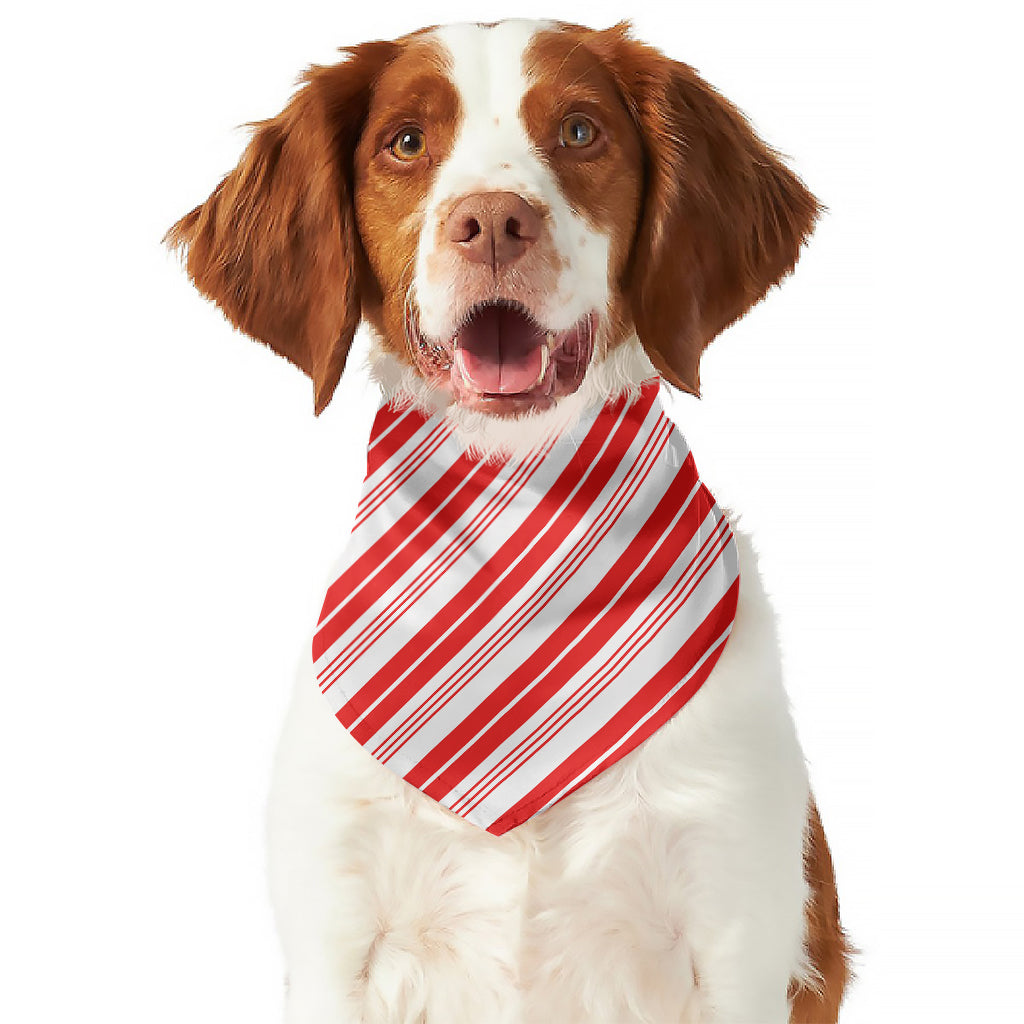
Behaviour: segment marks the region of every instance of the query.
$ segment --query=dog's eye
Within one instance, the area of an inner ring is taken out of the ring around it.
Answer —
[[[426,154],[426,139],[422,130],[414,126],[410,126],[402,129],[394,136],[389,145],[390,152],[398,159],[404,162],[411,162]]]
[[[581,114],[572,114],[562,120],[559,135],[560,145],[571,148],[584,148],[593,144],[599,131],[593,121]]]

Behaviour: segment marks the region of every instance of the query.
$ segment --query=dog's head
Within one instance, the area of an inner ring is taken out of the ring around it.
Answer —
[[[791,270],[817,215],[817,202],[733,106],[687,67],[628,37],[625,25],[598,32],[566,23],[511,22],[457,25],[352,47],[339,65],[312,68],[282,114],[259,124],[240,162],[207,200],[172,227],[168,241],[186,250],[189,275],[201,291],[218,303],[235,325],[291,360],[314,380],[316,412],[326,407],[338,383],[354,333],[364,317],[372,328],[375,348],[415,390],[425,382],[443,404],[505,418],[558,406],[635,337],[664,379],[696,394],[700,354],[709,342]]]

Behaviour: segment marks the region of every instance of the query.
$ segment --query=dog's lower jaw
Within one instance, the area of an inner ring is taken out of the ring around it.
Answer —
[[[635,333],[615,346],[606,347],[599,337],[595,342],[595,349],[579,387],[571,393],[555,397],[549,407],[542,410],[533,409],[519,416],[494,415],[484,406],[469,406],[458,403],[440,375],[425,375],[413,364],[396,356],[383,345],[378,335],[371,330],[369,362],[371,376],[380,387],[385,400],[409,401],[429,415],[445,416],[451,423],[465,448],[485,457],[520,456],[535,450],[549,438],[572,428],[581,416],[624,394],[633,399],[638,397],[642,383],[656,376],[656,372]]]

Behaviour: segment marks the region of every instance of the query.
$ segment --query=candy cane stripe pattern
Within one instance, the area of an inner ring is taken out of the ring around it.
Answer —
[[[443,416],[430,417],[411,406],[382,405],[371,430],[362,495],[337,577],[326,596],[311,651],[318,685],[341,724],[381,763],[451,811],[498,836],[564,798],[636,747],[683,709],[709,675],[730,636],[739,594],[738,558],[730,525],[699,476],[688,446],[660,404],[658,380],[650,380],[632,397],[623,395],[526,457],[481,459],[466,450]]]

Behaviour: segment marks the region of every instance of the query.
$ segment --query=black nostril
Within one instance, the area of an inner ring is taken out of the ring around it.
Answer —
[[[478,220],[472,217],[467,219],[464,225],[464,241],[470,241],[477,237],[481,232],[481,227]]]
[[[506,221],[505,228],[506,234],[512,237],[519,238],[521,237],[521,224],[516,218],[512,217]]]

